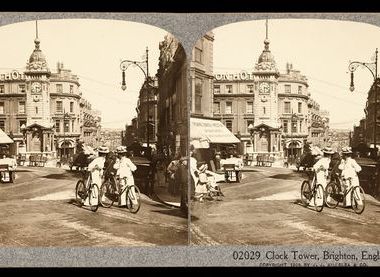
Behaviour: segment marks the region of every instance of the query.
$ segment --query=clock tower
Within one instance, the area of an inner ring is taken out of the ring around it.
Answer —
[[[28,116],[27,119],[27,151],[36,152],[48,152],[52,151],[51,134],[53,131],[50,113],[50,99],[49,90],[50,82],[49,78],[51,74],[47,64],[46,59],[40,48],[40,41],[38,37],[38,33],[37,22],[36,23],[36,37],[34,41],[35,47],[27,63],[25,72],[26,80],[26,112]]]
[[[254,152],[263,153],[273,153],[277,155],[281,149],[280,140],[280,128],[278,113],[278,88],[277,90],[279,74],[274,57],[269,48],[270,42],[268,38],[268,21],[266,21],[266,37],[264,41],[264,49],[258,59],[253,71],[254,91],[254,109],[255,113],[254,126]]]

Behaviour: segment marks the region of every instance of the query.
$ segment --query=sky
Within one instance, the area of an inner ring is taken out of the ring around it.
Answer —
[[[146,47],[149,49],[149,75],[153,76],[157,73],[159,58],[159,42],[163,40],[167,32],[159,28],[144,24],[125,21],[89,19],[63,19],[59,20],[38,20],[38,36],[41,42],[40,47],[46,58],[51,71],[56,72],[56,65],[58,61],[64,63],[64,68],[69,69],[78,76],[83,97],[90,101],[92,108],[100,110],[102,114],[102,127],[124,129],[126,124],[130,124],[132,118],[137,115],[135,110],[137,102],[139,90],[145,78],[143,72],[137,67],[130,67],[126,72],[126,81],[127,87],[126,91],[121,90],[121,78],[120,61],[125,60],[143,61]],[[3,26],[0,26],[0,72],[9,72],[14,69],[21,71],[25,69],[26,63],[34,49],[35,29],[35,20]]]
[[[320,104],[320,108],[330,112],[330,128],[341,129],[352,129],[354,125],[359,125],[359,120],[365,116],[364,111],[368,91],[373,81],[373,77],[367,68],[359,67],[354,74],[355,92],[349,91],[350,81],[350,74],[348,68],[350,61],[356,61],[370,63],[374,62],[374,55],[377,47],[380,47],[380,28],[369,24],[345,21],[306,19],[268,19],[268,35],[270,42],[270,49],[275,59],[278,68],[281,73],[285,72],[287,62],[292,63],[295,70],[299,70],[308,78],[309,90],[312,98]],[[214,47],[214,73],[238,72],[243,69],[252,70],[264,48],[265,29],[265,19],[255,21],[247,21],[226,25],[213,30],[215,36]]]

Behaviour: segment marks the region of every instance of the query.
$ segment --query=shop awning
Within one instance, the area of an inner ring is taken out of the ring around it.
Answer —
[[[230,131],[226,127],[223,123],[217,120],[207,119],[194,118],[190,118],[190,135],[191,141],[196,141],[198,140],[201,144],[205,142],[212,143],[226,144],[227,143],[240,143],[240,140]]]
[[[0,131],[0,144],[9,144],[14,142],[1,128]]]

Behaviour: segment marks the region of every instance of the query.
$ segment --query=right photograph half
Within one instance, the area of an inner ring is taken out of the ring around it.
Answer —
[[[380,28],[373,25],[347,21],[312,19],[269,19],[248,21],[221,26],[207,33],[197,41],[193,49],[190,66],[191,88],[190,139],[190,245],[380,245],[379,231],[380,195],[380,82],[378,75],[378,48],[380,44]]]

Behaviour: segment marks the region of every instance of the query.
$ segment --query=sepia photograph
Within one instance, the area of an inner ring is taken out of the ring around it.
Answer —
[[[187,71],[186,53],[178,40],[165,30],[145,24],[126,21],[95,19],[54,19],[21,22],[0,27],[0,57],[0,247],[92,246],[118,246],[123,247],[169,245],[188,245],[188,236],[187,174],[188,146]]]
[[[375,246],[379,244],[380,180],[380,110],[378,92],[380,88],[378,69],[378,48],[380,44],[380,30],[377,26],[358,22],[316,19],[269,19],[246,21],[221,26],[206,33],[197,42],[192,50],[190,67],[191,83],[190,138],[190,245],[365,245]]]

